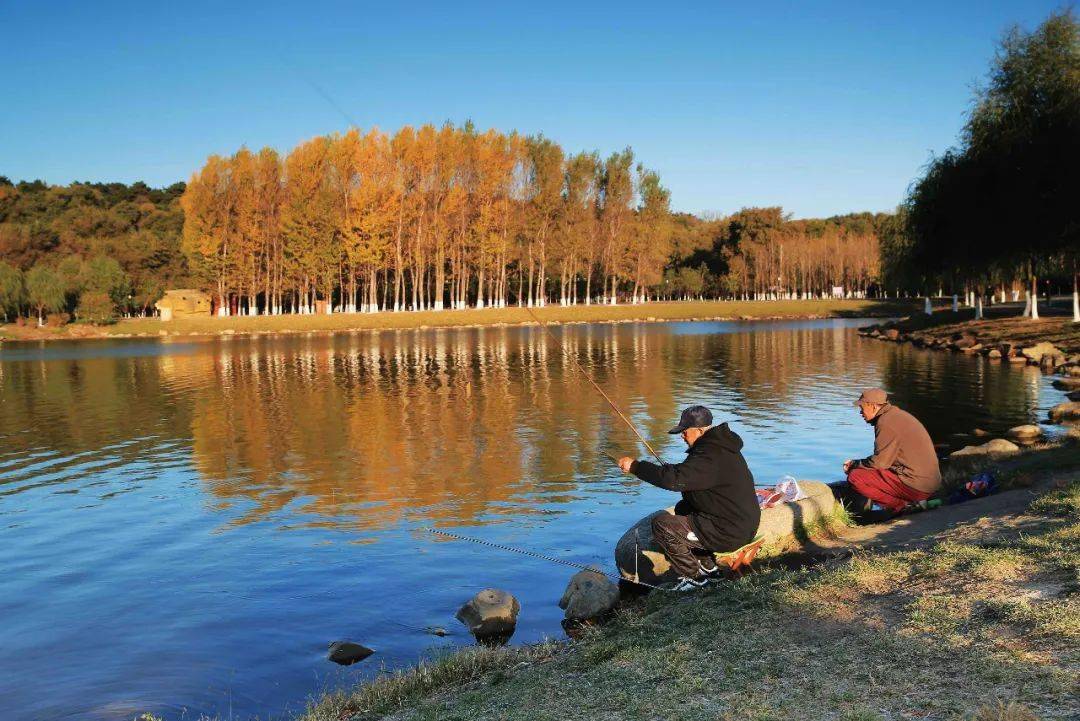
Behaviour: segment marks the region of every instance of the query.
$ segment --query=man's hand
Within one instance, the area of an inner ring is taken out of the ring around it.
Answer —
[[[843,466],[843,471],[846,473],[850,472],[854,462],[850,459],[844,461]]]
[[[621,470],[625,473],[630,473],[631,466],[634,462],[634,459],[630,457],[623,457],[618,460],[618,464]]]

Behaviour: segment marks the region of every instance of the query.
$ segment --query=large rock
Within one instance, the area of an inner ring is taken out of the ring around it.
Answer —
[[[516,622],[520,607],[518,600],[509,592],[498,589],[488,588],[479,592],[458,610],[456,618],[464,624],[478,641],[504,641],[512,635],[516,627]]]
[[[1057,389],[1069,391],[1080,390],[1080,378],[1068,377],[1056,379],[1052,380],[1052,386]]]
[[[975,335],[968,333],[961,333],[963,334],[958,334],[953,337],[953,344],[956,348],[961,350],[970,348],[979,345]]]
[[[558,605],[565,611],[565,620],[579,622],[597,619],[612,611],[619,602],[619,587],[598,569],[592,570],[583,570],[573,575]]]
[[[1080,402],[1080,390],[1076,390],[1067,393],[1066,396],[1070,401]]]
[[[1054,406],[1049,412],[1049,416],[1052,421],[1057,422],[1067,420],[1076,420],[1080,419],[1080,402],[1072,401],[1068,401]]]
[[[1026,424],[1011,428],[1005,433],[1009,440],[1022,445],[1036,442],[1043,434],[1043,430],[1040,426],[1032,424]]]
[[[950,454],[950,458],[956,458],[980,456],[1000,456],[1013,454],[1019,452],[1020,448],[1016,444],[1004,439],[994,439],[984,444],[973,446],[967,446]]]
[[[663,513],[673,513],[673,507],[647,515],[624,533],[616,545],[615,554],[616,565],[622,578],[655,585],[675,580],[676,576],[652,535],[651,522],[654,517]],[[798,502],[782,504],[762,511],[758,534],[764,536],[767,544],[775,541],[792,537],[799,527],[810,523],[832,512],[836,502],[831,489],[828,485],[815,481],[799,481],[799,486],[808,497]]]
[[[1052,358],[1059,355],[1063,355],[1059,349],[1051,343],[1047,342],[1039,342],[1033,346],[1021,349],[1021,354],[1036,363],[1041,363],[1044,356],[1048,356]]]
[[[329,644],[328,659],[331,661],[340,665],[350,665],[363,660],[375,653],[375,651],[360,644],[347,641],[338,641]]]

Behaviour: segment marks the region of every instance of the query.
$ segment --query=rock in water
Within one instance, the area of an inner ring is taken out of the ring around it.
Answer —
[[[328,659],[340,665],[349,665],[361,661],[374,654],[373,650],[359,644],[347,641],[338,641],[330,644],[329,648]]]
[[[1080,378],[1066,377],[1063,378],[1052,380],[1052,386],[1059,390],[1073,391],[1080,390]]]
[[[458,610],[456,618],[464,624],[479,642],[502,642],[508,640],[515,630],[517,617],[520,610],[520,604],[512,594],[504,590],[488,588],[478,593]]]
[[[619,588],[597,568],[595,570],[584,570],[577,573],[572,577],[558,605],[565,611],[565,620],[570,621],[588,621],[596,619],[608,613],[614,609],[619,599]]]
[[[1071,401],[1076,402],[1080,402],[1080,390],[1075,390],[1077,391],[1072,391],[1066,394],[1066,397]]]
[[[1020,448],[1015,444],[1007,440],[1001,439],[994,439],[984,444],[976,446],[967,446],[950,454],[950,458],[970,456],[993,456],[1013,454],[1019,452]]]
[[[1069,401],[1057,405],[1049,410],[1049,416],[1052,421],[1057,422],[1065,420],[1075,420],[1080,419],[1080,402],[1073,401]]]
[[[1040,426],[1032,424],[1026,424],[1010,428],[1006,433],[1007,437],[1012,441],[1019,444],[1030,444],[1036,442],[1043,434],[1043,430]]]

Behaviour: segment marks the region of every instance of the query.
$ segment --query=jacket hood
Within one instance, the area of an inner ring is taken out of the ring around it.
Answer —
[[[740,436],[730,429],[727,423],[723,423],[709,429],[705,434],[701,436],[689,450],[695,450],[701,447],[703,451],[710,446],[716,446],[725,450],[735,452],[740,451],[744,444]]]

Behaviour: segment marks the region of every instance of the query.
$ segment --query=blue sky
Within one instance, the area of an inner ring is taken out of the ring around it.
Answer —
[[[405,7],[357,2],[255,3],[131,3],[4,0],[0,8],[0,175],[51,182],[143,180],[155,186],[187,179],[209,154],[268,145],[285,151],[301,140],[356,124],[393,130],[405,124],[473,121],[479,126],[546,134],[569,151],[598,149],[602,154],[631,145],[640,161],[659,172],[678,211],[724,213],[754,205],[781,205],[798,217],[893,208],[931,155],[955,143],[975,83],[982,81],[1001,33],[1014,22],[1030,29],[1061,4],[1049,2],[931,2],[649,3],[407,3]]]

